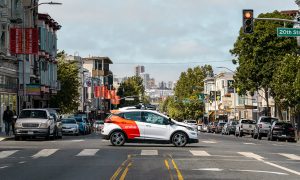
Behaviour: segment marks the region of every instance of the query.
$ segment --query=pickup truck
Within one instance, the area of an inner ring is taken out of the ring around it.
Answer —
[[[255,125],[253,137],[255,139],[259,139],[260,141],[262,137],[267,137],[267,135],[268,135],[271,128],[271,124],[275,121],[280,121],[276,118],[267,116],[261,116],[258,120],[256,126]]]
[[[241,119],[236,126],[235,135],[241,137],[246,134],[251,135],[253,135],[253,133],[255,126],[256,122],[254,120],[246,119]]]

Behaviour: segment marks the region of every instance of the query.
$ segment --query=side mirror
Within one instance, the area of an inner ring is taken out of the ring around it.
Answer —
[[[53,116],[49,116],[48,120],[49,119],[50,120],[54,120],[54,117]]]

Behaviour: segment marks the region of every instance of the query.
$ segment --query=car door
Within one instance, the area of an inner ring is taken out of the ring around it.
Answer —
[[[145,123],[145,139],[154,140],[168,140],[170,136],[170,126],[168,123],[168,119],[162,116],[152,112],[142,112],[142,119]]]
[[[127,112],[123,113],[123,115],[124,121],[120,125],[123,131],[125,131],[125,132],[129,138],[131,137],[134,139],[144,139],[145,125],[145,124],[142,120],[140,111],[135,111],[133,112]]]

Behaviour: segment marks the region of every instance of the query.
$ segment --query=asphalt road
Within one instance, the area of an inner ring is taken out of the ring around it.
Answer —
[[[249,137],[236,138],[232,135],[228,136],[217,134],[200,133],[199,137],[199,143],[189,145],[183,148],[177,148],[167,144],[126,144],[122,147],[117,147],[111,146],[109,142],[101,139],[101,135],[95,134],[83,136],[64,136],[63,140],[45,141],[41,139],[22,141],[16,141],[12,140],[0,141],[0,180],[28,179],[32,180],[39,179],[47,180],[68,179],[76,180],[103,179],[144,179],[225,179],[276,179],[300,179],[300,143],[293,143],[262,140],[255,140]]]

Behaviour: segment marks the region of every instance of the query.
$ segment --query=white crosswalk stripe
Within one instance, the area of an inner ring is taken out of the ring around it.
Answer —
[[[7,151],[1,151],[0,154],[0,159],[1,159],[5,158],[17,152],[19,150],[11,150]]]
[[[42,157],[47,157],[55,153],[58,149],[44,149],[40,151],[31,157],[37,158]]]
[[[190,150],[191,153],[195,156],[212,156],[210,154],[205,151],[194,150]]]
[[[158,155],[158,151],[156,150],[142,150],[141,153],[141,155]]]
[[[294,154],[278,153],[279,155],[284,156],[292,160],[300,160],[300,156],[298,156]]]
[[[93,156],[100,150],[98,149],[85,149],[83,150],[78,154],[75,156]]]
[[[263,157],[258,155],[251,152],[237,152],[240,154],[244,156],[249,158],[253,158],[258,160],[265,159]]]
[[[214,141],[201,141],[204,143],[210,144],[214,144],[218,142]]]

